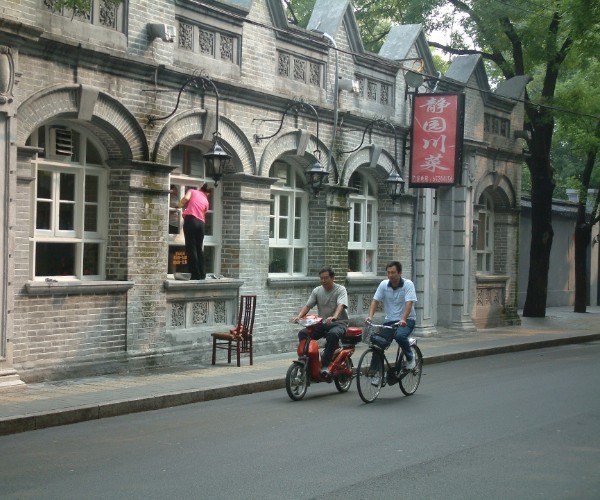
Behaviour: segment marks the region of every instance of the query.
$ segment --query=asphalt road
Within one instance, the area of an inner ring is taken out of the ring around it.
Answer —
[[[431,499],[600,498],[600,342],[455,361],[425,367],[419,391],[412,397],[403,396],[397,386],[384,388],[378,400],[369,406],[361,403],[354,384],[348,394],[338,394],[333,384],[313,384],[304,401],[292,402],[282,390],[0,437],[0,498],[90,499],[185,498],[302,499],[306,498],[383,499],[417,497]]]

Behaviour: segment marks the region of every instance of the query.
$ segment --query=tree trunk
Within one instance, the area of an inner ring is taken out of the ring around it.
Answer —
[[[575,297],[574,312],[585,313],[586,311],[588,297],[587,294],[588,290],[587,267],[587,250],[591,240],[591,227],[586,223],[585,204],[580,202],[575,230]]]
[[[545,317],[548,283],[550,256],[554,233],[552,226],[552,197],[554,189],[554,181],[550,178],[543,178],[537,177],[534,181],[532,177],[531,201],[532,205],[530,260],[527,293],[523,313],[524,317]]]
[[[530,121],[527,125],[531,134],[531,138],[528,142],[530,156],[526,159],[531,175],[531,202],[532,206],[530,260],[527,292],[522,316],[529,317],[545,317],[548,288],[548,276],[550,264],[550,254],[552,246],[554,233],[552,225],[552,201],[555,185],[550,155],[552,141],[554,129],[554,120],[547,110],[538,110],[528,101],[525,106]],[[555,74],[552,83],[557,80]]]
[[[587,153],[586,163],[581,177],[582,185],[579,196],[579,202],[575,232],[575,297],[574,312],[578,312],[585,313],[588,299],[588,290],[589,288],[587,266],[587,249],[591,242],[591,232],[596,220],[596,206],[590,216],[590,220],[586,222],[586,217],[587,195],[593,170],[595,165],[598,148],[594,147]],[[600,139],[600,120],[596,127],[596,137]]]

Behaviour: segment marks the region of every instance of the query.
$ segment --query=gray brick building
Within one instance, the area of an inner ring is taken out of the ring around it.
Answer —
[[[350,316],[360,323],[389,260],[400,260],[418,288],[419,335],[435,335],[439,326],[467,329],[517,321],[516,298],[521,146],[518,136],[524,110],[519,101],[525,81],[503,82],[491,92],[481,60],[473,56],[459,57],[440,81],[432,80],[419,91],[445,90],[466,94],[463,174],[456,186],[435,189],[411,188],[394,204],[386,194],[385,180],[402,161],[402,143],[409,135],[411,110],[404,75],[408,69],[437,74],[421,26],[395,26],[378,55],[364,50],[349,0],[318,0],[307,30],[289,24],[280,0],[129,0],[117,5],[105,0],[92,0],[91,12],[56,11],[52,0],[5,0],[0,10],[0,154],[2,286],[0,290],[0,389],[43,378],[210,359],[210,333],[226,330],[233,322],[240,293],[258,294],[255,340],[256,353],[294,350],[297,328],[287,322],[304,304],[322,266],[331,265],[350,292]],[[197,282],[175,279],[187,269],[178,203],[186,188],[204,183],[211,189],[205,249],[208,278]],[[218,138],[233,160],[217,185],[202,157],[212,145],[218,122]],[[326,186],[314,197],[303,172],[318,160],[329,174]]]

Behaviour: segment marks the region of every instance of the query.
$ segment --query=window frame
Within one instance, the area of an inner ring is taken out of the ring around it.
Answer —
[[[495,207],[493,199],[488,193],[484,192],[479,200],[478,221],[476,248],[476,264],[477,272],[483,274],[493,274],[494,270],[494,245]]]
[[[377,187],[375,181],[363,172],[354,172],[350,178],[349,186],[353,187],[358,176],[360,183],[359,193],[350,193],[349,198],[350,211],[348,221],[349,225],[348,238],[348,275],[375,275],[377,268],[378,218],[377,214],[378,210]],[[360,252],[360,265],[359,270],[350,270],[350,252]],[[360,234],[357,241],[356,237],[356,224],[360,224]],[[367,269],[367,256],[371,255],[370,265],[371,269]],[[360,219],[356,219],[356,209],[358,205],[360,212]],[[369,222],[369,208],[371,213],[371,219]]]
[[[309,198],[303,176],[303,172],[299,169],[284,162],[275,162],[271,168],[269,175],[282,179],[271,186],[269,222],[269,270],[268,275],[275,277],[280,276],[302,277],[307,276],[308,262],[308,202]],[[275,250],[287,253],[285,271],[271,271],[273,255]],[[286,220],[285,226],[287,233],[286,237],[280,236],[281,220]],[[288,213],[284,215],[280,213],[283,199],[287,200]],[[277,171],[286,168],[286,177],[285,182]],[[297,259],[302,260],[297,267]]]
[[[201,23],[177,15],[177,25],[178,37],[176,48],[179,51],[206,57],[212,59],[218,63],[235,65],[239,67],[241,64],[242,40],[241,32],[232,31],[219,26]],[[212,52],[206,52],[202,50],[200,39],[202,32],[213,34],[213,41]],[[221,50],[223,39],[231,38],[231,59],[223,58],[223,54]],[[184,26],[191,29],[191,33],[189,38],[182,35]]]
[[[104,162],[107,156],[105,150],[92,135],[69,124],[54,123],[41,126],[35,130],[28,140],[29,145],[44,147],[44,154],[32,161],[34,177],[31,208],[29,257],[30,265],[30,280],[41,281],[49,278],[57,280],[78,280],[85,281],[104,280],[106,275],[106,264],[108,221],[108,168],[102,164],[87,163],[88,145],[94,146],[95,156]],[[37,275],[36,261],[39,244],[59,244],[74,245],[74,269],[72,274],[49,274]],[[57,129],[71,130],[71,137],[76,139],[71,155],[57,153]],[[84,274],[85,252],[86,245],[98,245],[98,268],[96,274]],[[61,198],[61,179],[62,175],[74,175],[74,200]],[[72,228],[61,230],[61,205],[73,205],[73,221]],[[50,204],[49,228],[38,228],[38,211],[40,202]],[[38,189],[42,171],[50,174],[50,198],[40,198]],[[97,187],[95,200],[86,200],[86,183],[89,177],[97,177]],[[92,231],[86,229],[86,210],[87,206],[95,206],[96,215],[95,219],[96,229]],[[73,157],[84,160],[74,162]]]

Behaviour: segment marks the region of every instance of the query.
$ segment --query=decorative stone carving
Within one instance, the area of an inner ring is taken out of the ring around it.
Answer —
[[[306,61],[298,59],[294,59],[294,69],[293,67],[294,75],[294,79],[296,80],[305,81],[306,77],[306,65],[307,65]]]
[[[214,53],[215,36],[214,33],[208,31],[200,30],[199,35],[200,53],[213,55]]]
[[[309,82],[311,85],[320,86],[321,79],[320,72],[320,67],[318,64],[310,62],[310,67],[310,82]]]
[[[117,20],[118,4],[110,0],[101,0],[99,7],[100,12],[99,15],[100,25],[110,28],[115,29],[117,28]]]
[[[13,94],[12,94],[15,76],[14,73],[14,62],[11,50],[9,46],[0,45],[0,105],[12,103],[13,99]]]
[[[278,75],[285,77],[289,77],[290,71],[290,55],[283,53],[279,53],[278,62]]]
[[[221,59],[229,62],[233,62],[233,37],[221,35],[220,40],[220,47]]]
[[[186,50],[193,50],[193,35],[194,31],[193,29],[193,25],[187,23],[179,22],[179,34],[178,38],[179,42],[179,47]]]

